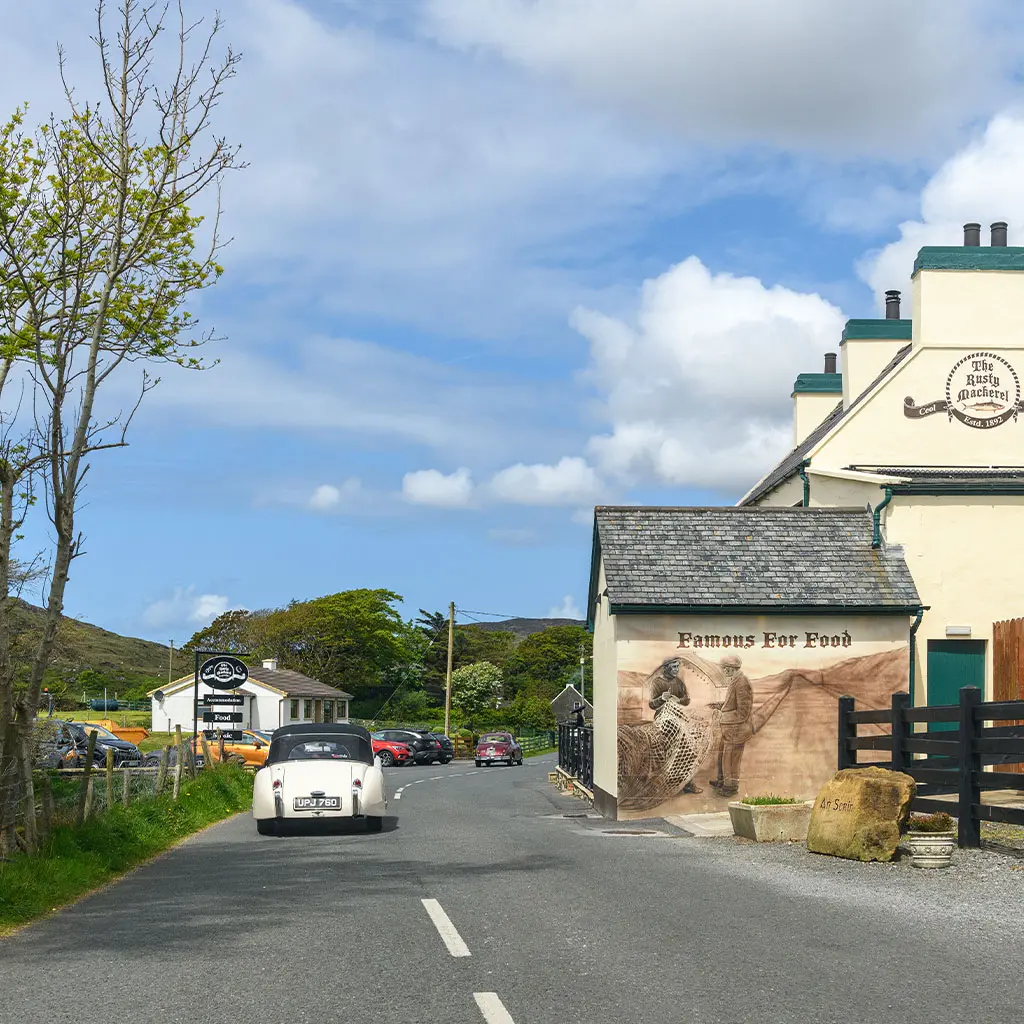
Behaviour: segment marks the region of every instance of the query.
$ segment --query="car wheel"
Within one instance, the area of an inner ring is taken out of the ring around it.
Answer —
[[[256,825],[258,834],[263,835],[277,835],[276,824],[276,819],[271,818],[269,819],[256,819]]]
[[[482,761],[476,758],[475,762],[475,766],[479,768],[480,767],[482,766]]]
[[[444,757],[446,758],[441,758],[439,762],[440,764],[447,765],[453,759],[449,757]]]
[[[381,816],[366,816],[366,823],[367,831],[371,833],[378,833],[382,831],[383,819]]]
[[[383,767],[393,767],[395,760],[393,753],[387,750],[381,750],[377,756],[380,758]]]
[[[516,764],[521,767],[523,764],[523,758],[521,757],[517,760]]]

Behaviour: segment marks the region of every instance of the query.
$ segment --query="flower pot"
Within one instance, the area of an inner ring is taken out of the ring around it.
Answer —
[[[760,842],[788,841],[805,842],[813,802],[805,802],[790,804],[773,804],[753,805],[737,801],[728,804],[734,835]]]
[[[950,866],[953,851],[956,846],[956,832],[921,832],[909,831],[903,838],[910,851],[912,866],[924,868],[941,868]]]

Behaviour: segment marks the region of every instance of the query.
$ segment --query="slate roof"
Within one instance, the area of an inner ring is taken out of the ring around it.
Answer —
[[[855,401],[844,411],[842,402],[838,403],[821,424],[817,427],[767,474],[766,474],[742,500],[742,505],[750,505],[769,493],[798,472],[815,446],[858,406],[861,401],[908,356],[913,346],[909,344],[902,347]]]
[[[592,616],[596,601],[597,565],[603,559],[611,612],[694,610],[827,610],[914,611],[922,604],[912,577],[899,549],[872,548],[872,517],[865,508],[733,507],[698,508],[646,507],[598,507],[595,511],[595,532],[589,607]]]
[[[249,666],[249,679],[280,691],[285,696],[336,699],[354,699],[353,695],[343,690],[333,687],[300,673],[284,669],[272,670],[259,666]],[[173,681],[169,686],[161,687],[167,692],[174,693],[185,684],[193,685],[194,675],[190,674]],[[154,690],[147,693],[150,697],[158,691]]]

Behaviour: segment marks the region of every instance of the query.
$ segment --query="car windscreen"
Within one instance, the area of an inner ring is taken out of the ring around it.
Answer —
[[[116,735],[104,728],[90,723],[74,723],[75,726],[81,730],[83,734],[87,736],[89,731],[96,731],[98,740],[115,740],[119,738]]]
[[[503,734],[487,734],[480,738],[479,743],[509,743],[509,737]]]
[[[281,736],[273,739],[267,760],[267,765],[281,762],[303,760],[355,761],[367,764],[373,764],[373,756],[370,745],[364,737],[357,734],[320,734],[300,733]]]

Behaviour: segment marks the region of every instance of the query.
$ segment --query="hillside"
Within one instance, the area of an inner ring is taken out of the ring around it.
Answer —
[[[514,633],[519,641],[531,635],[556,626],[575,626],[586,627],[585,621],[565,618],[513,618],[495,622],[485,622],[459,625],[459,629],[487,631],[502,631]]]
[[[162,677],[167,674],[169,649],[166,645],[137,638],[125,637],[87,622],[64,617],[59,630],[53,667],[77,672],[88,668],[117,677],[143,676]],[[41,628],[43,609],[19,600],[15,615],[18,631],[24,639],[31,640],[31,635]],[[190,668],[190,659],[175,652],[174,674],[180,675]]]

